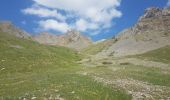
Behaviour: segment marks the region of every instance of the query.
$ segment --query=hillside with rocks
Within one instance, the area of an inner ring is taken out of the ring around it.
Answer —
[[[90,45],[92,44],[92,40],[89,38],[83,35],[79,32],[75,30],[70,30],[65,33],[61,35],[56,35],[49,33],[46,32],[42,33],[38,34],[40,35],[33,36],[33,39],[42,44],[50,45],[54,45],[63,46],[71,48],[78,50],[85,48]]]
[[[27,39],[31,39],[31,35],[25,31],[20,29],[20,28],[17,27],[12,24],[12,22],[8,21],[0,21],[0,31],[6,33],[13,35],[17,37]]]
[[[140,54],[153,50],[170,45],[170,8],[166,8],[162,9],[153,7],[151,8],[146,9],[144,15],[140,17],[138,21],[134,26],[119,33],[113,40],[114,42],[115,40],[117,41],[113,44],[107,49],[105,49],[101,52],[97,54],[97,58],[99,56],[107,56],[111,55],[119,57],[122,56],[133,55]]]
[[[169,58],[170,52],[170,9],[168,8],[163,9],[157,8],[147,8],[143,16],[141,16],[136,24],[132,27],[121,32],[116,36],[110,39],[106,40],[102,42],[98,42],[81,51],[82,53],[88,55],[80,61],[77,62],[83,66],[85,66],[83,71],[79,72],[83,75],[90,76],[95,80],[109,86],[123,88],[126,92],[132,96],[132,100],[170,100],[170,73],[169,75],[170,67],[170,56]]]

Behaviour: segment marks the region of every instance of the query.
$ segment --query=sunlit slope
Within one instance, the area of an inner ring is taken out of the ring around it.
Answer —
[[[35,99],[41,100],[46,99],[52,99],[52,100],[56,99],[63,100],[61,99],[72,100],[93,100],[97,99],[104,100],[102,99],[113,100],[127,100],[132,98],[128,95],[123,90],[119,89],[114,89],[108,86],[105,86],[101,83],[99,83],[87,76],[82,75],[79,73],[82,69],[82,67],[75,63],[81,58],[76,52],[66,48],[62,47],[58,47],[42,45],[37,43],[30,40],[20,39],[5,33],[0,32],[0,99],[5,100],[12,100],[10,99],[16,100],[21,99],[19,100],[28,99],[28,100]]]
[[[91,45],[88,47],[82,50],[81,49],[81,53],[88,55],[94,55],[98,53],[103,51],[104,50],[109,48],[109,46],[110,46],[116,41],[113,39],[109,39],[107,40],[106,40],[102,42],[95,44]]]
[[[142,58],[155,61],[166,63],[170,63],[170,46],[167,46],[165,47],[151,51],[144,54],[138,55],[136,55],[140,58]]]
[[[79,59],[77,53],[69,49],[62,47],[57,47],[41,45],[35,42],[23,39],[20,39],[5,33],[0,33],[0,54],[2,66],[4,65],[7,69],[14,69],[16,66],[16,72],[19,71],[21,71],[21,69],[25,70],[30,68],[35,68],[35,66],[37,66],[41,65],[41,67],[38,67],[38,69],[46,65],[54,65],[54,64],[60,67],[66,67],[71,65],[69,64],[71,64],[75,65],[72,63]],[[28,66],[26,67],[25,65],[29,65],[30,64],[29,68]]]

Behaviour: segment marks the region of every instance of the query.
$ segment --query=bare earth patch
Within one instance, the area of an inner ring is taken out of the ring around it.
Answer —
[[[170,98],[170,96],[167,94],[170,94],[170,88],[165,86],[153,85],[149,83],[144,82],[132,79],[126,79],[110,80],[99,77],[93,76],[93,77],[97,82],[101,82],[105,84],[106,85],[112,85],[114,87],[116,86],[124,89],[129,93],[127,94],[131,94],[133,98],[133,100],[138,100],[143,99],[141,100],[145,99],[147,100],[150,99],[148,100],[162,99],[169,100]]]

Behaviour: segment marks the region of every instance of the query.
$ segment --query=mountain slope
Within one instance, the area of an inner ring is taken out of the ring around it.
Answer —
[[[92,42],[88,37],[81,35],[81,33],[77,31],[73,30],[68,31],[67,33],[60,35],[56,35],[48,33],[40,33],[40,34],[33,37],[34,39],[35,40],[40,43],[43,44],[52,45],[56,45],[63,46],[71,48],[78,50],[85,48],[91,44],[92,44]]]
[[[137,24],[132,27],[121,32],[116,36],[116,38],[118,41],[111,46],[110,45],[109,49],[103,51],[98,54],[99,56],[106,55],[114,54],[114,56],[123,56],[139,54],[143,53],[159,48],[169,45],[170,45],[170,8],[161,9],[157,8],[148,8],[147,10],[146,8],[145,14],[138,20]]]
[[[107,40],[95,43],[91,45],[86,48],[82,49],[81,52],[82,54],[91,55],[95,55],[103,50],[107,50],[112,44],[116,42],[114,39],[109,39]]]
[[[31,38],[30,34],[20,29],[12,24],[11,22],[7,21],[0,21],[0,29],[1,31],[15,36],[21,38],[27,39],[31,39]]]
[[[57,99],[61,100],[65,99],[67,100],[71,99],[80,98],[83,100],[93,100],[97,98],[102,99],[108,97],[112,99],[123,100],[130,100],[131,96],[125,93],[123,90],[113,89],[109,87],[95,81],[89,77],[76,73],[84,69],[78,65],[76,61],[80,60],[80,56],[74,51],[64,47],[44,45],[38,43],[27,39],[17,37],[8,33],[0,32],[0,99],[5,100],[23,100],[27,99],[28,100],[35,99],[42,100]]]
[[[169,57],[170,53],[170,46],[166,46],[166,47],[161,48],[151,51],[148,52],[143,54],[138,55],[134,56],[136,57],[149,60],[154,61],[156,61],[166,63],[170,63],[170,55]]]

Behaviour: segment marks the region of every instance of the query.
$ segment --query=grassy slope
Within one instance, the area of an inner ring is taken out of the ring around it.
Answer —
[[[170,63],[170,46],[168,46],[155,50],[145,53],[146,54],[137,55],[137,57],[146,59],[160,62],[166,63]]]
[[[125,81],[122,81],[122,83],[117,83],[118,86],[121,84],[124,84],[124,85],[122,85],[122,87],[126,88],[125,90],[127,90],[127,91],[132,91],[132,90],[136,92],[147,93],[146,91],[143,91],[143,89],[142,88],[152,88],[150,86],[157,87],[157,86],[165,86],[169,88],[170,87],[170,74],[169,73],[170,70],[168,69],[167,70],[163,70],[163,69],[155,68],[153,67],[153,68],[150,68],[146,66],[135,66],[135,65],[129,64],[129,65],[103,65],[103,66],[98,66],[98,67],[91,67],[91,68],[86,69],[87,72],[90,73],[90,75],[95,76],[105,79],[105,80],[113,81],[113,83],[118,80],[118,81],[124,80],[125,79],[129,80],[129,79],[132,79],[135,80],[137,83],[130,83]],[[159,92],[156,92],[155,94],[152,94],[152,92],[151,92],[152,90],[147,90],[150,91],[151,94],[151,93],[153,98],[151,99],[158,100],[163,98],[165,98],[165,100],[167,99],[167,97],[169,97],[170,94],[170,91],[169,90],[164,90],[162,91],[162,94],[159,93]],[[143,85],[140,85],[142,82],[146,82],[145,85],[147,84],[148,85],[149,84],[150,86],[143,86]],[[159,89],[163,89],[161,87]],[[124,87],[124,85],[127,87]],[[113,85],[115,87],[115,85]],[[147,100],[146,98],[144,100],[146,99]]]
[[[93,99],[118,100],[127,100],[131,98],[131,96],[129,96],[120,90],[113,90],[112,88],[108,87],[96,82],[89,77],[76,74],[76,72],[81,70],[81,67],[74,62],[80,59],[79,55],[75,52],[66,48],[62,47],[57,47],[41,45],[35,42],[27,40],[19,39],[4,33],[0,32],[0,99],[19,99],[27,98],[29,99],[35,96],[38,99],[50,98],[54,98],[60,95],[60,97],[71,100],[72,99],[95,100]]]
[[[120,72],[125,74],[123,75],[128,75],[126,76],[132,77],[136,79],[146,81],[153,84],[157,85],[168,86],[170,87],[170,74],[168,73],[169,69],[164,70],[166,69],[156,68],[149,68],[141,66],[128,66],[126,70],[124,72]],[[128,57],[143,59],[153,61],[160,62],[168,64],[170,64],[170,46],[165,46],[167,47],[160,48],[146,53],[133,56],[127,56],[128,59]]]
[[[110,75],[113,79],[115,75],[116,77],[120,78],[119,79],[123,77],[123,78],[127,78],[128,77],[133,78],[137,80],[144,81],[151,83],[155,85],[167,86],[170,87],[170,76],[169,72],[168,74],[166,73],[170,70],[169,69],[165,70],[158,68],[150,68],[146,66],[137,66],[133,65],[129,64],[131,65],[126,65],[126,69],[125,71],[123,66],[123,68],[118,65],[119,66],[114,66],[117,70],[117,68],[120,69],[120,70],[113,73],[111,70],[111,75]],[[170,61],[170,46],[168,46],[155,50],[151,51],[144,54],[137,55],[133,56],[127,56],[127,58],[138,58],[148,60],[159,62],[168,63],[169,65]],[[88,47],[90,48],[85,49],[85,54],[94,54],[101,50],[105,47],[105,44],[103,43],[99,43],[99,44],[92,46]],[[109,72],[104,70],[107,70],[102,68],[98,67],[97,68],[89,69],[87,70],[94,70],[94,72],[99,73],[104,73],[109,74]],[[101,72],[99,71],[101,68]]]
[[[113,41],[115,40],[110,40],[112,39],[108,40],[107,40],[103,42],[96,44],[94,44],[90,46],[89,47],[82,50],[81,52],[82,54],[86,54],[87,56],[87,54],[90,55],[94,55],[100,52],[108,47],[115,42]]]

